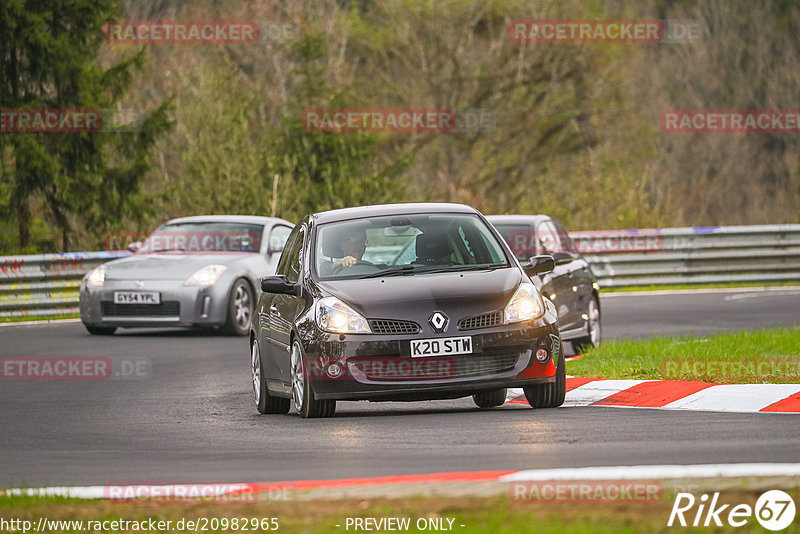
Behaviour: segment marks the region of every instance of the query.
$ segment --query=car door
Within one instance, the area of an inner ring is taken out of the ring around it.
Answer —
[[[287,385],[291,384],[290,353],[290,345],[294,322],[303,307],[303,299],[294,295],[276,294],[269,308],[271,342],[275,356],[275,362],[278,367],[282,381]],[[296,283],[301,279],[307,242],[305,225],[301,224],[291,236],[283,255],[286,259],[285,264],[282,257],[279,269],[290,281]]]
[[[262,351],[265,376],[283,381],[283,376],[280,362],[284,359],[287,352],[286,347],[277,342],[276,333],[285,327],[277,323],[280,319],[277,313],[276,300],[280,295],[269,293],[263,293],[259,299],[257,312],[259,324],[258,330],[260,346]],[[302,243],[300,230],[298,226],[287,238],[284,251],[281,255],[274,273],[278,275],[288,275],[290,268],[290,261],[292,254]],[[274,274],[270,271],[262,275]]]
[[[574,261],[569,261],[565,263],[557,263],[553,272],[543,274],[541,278],[545,295],[552,300],[556,307],[559,319],[560,327],[564,331],[578,326],[579,314],[577,309],[577,287],[573,283],[573,277]],[[547,254],[568,253],[568,245],[562,242],[562,238],[559,234],[557,227],[551,219],[545,219],[537,224],[535,232],[537,240],[537,254]]]
[[[557,231],[561,245],[565,251],[573,255],[574,259],[568,266],[570,270],[570,274],[575,300],[575,306],[576,322],[579,326],[583,326],[583,315],[588,314],[588,306],[593,294],[593,288],[594,276],[587,261],[582,257],[575,246],[573,241],[564,227],[554,220],[553,223]]]

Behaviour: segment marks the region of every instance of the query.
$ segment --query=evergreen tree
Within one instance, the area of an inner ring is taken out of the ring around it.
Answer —
[[[167,113],[169,104],[166,100],[141,120],[134,131],[21,132],[9,131],[8,124],[0,135],[0,198],[6,206],[0,214],[5,223],[16,226],[15,249],[22,252],[33,251],[31,228],[40,211],[58,242],[51,242],[48,247],[68,251],[74,228],[88,228],[91,233],[102,235],[108,225],[134,210],[132,201],[149,166],[149,152],[158,136],[169,128]],[[107,69],[100,68],[98,56],[104,41],[103,25],[119,16],[120,8],[116,0],[3,0],[0,4],[0,110],[75,109],[107,110],[115,108],[131,84],[134,71],[142,67],[145,59],[144,49]]]

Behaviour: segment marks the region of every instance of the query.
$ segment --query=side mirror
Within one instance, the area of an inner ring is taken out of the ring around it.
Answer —
[[[545,273],[554,270],[556,263],[553,256],[547,255],[532,256],[527,263],[522,264],[522,268],[529,277],[539,274]]]
[[[260,279],[261,290],[268,293],[299,295],[300,288],[299,284],[292,283],[285,275],[271,275]]]
[[[129,244],[127,248],[129,252],[135,253],[140,249],[142,248],[142,243],[141,241],[137,241]]]
[[[563,265],[571,262],[575,260],[575,256],[567,252],[555,252],[551,254],[555,261],[555,265]]]

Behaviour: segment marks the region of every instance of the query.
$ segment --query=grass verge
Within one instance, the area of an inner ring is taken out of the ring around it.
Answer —
[[[602,287],[601,293],[635,292],[646,291],[688,290],[701,289],[745,288],[785,287],[800,287],[800,283],[796,282],[772,282],[768,283],[758,282],[751,283],[737,282],[731,282],[727,283],[701,284],[656,285],[638,286],[608,287]]]
[[[34,316],[24,316],[4,317],[0,317],[0,323],[11,323],[35,321],[45,321],[56,320],[75,319],[80,318],[80,313],[73,313],[71,314],[48,315]]]
[[[577,376],[611,378],[615,379],[684,380],[730,383],[800,383],[800,327],[790,327],[720,334],[703,337],[656,337],[641,341],[628,340],[607,342],[596,348],[588,351],[582,358],[567,362],[567,374]]]
[[[513,501],[507,494],[488,498],[472,497],[441,497],[393,499],[293,501],[289,502],[259,502],[247,504],[187,503],[175,504],[119,503],[56,498],[0,497],[0,518],[29,520],[35,526],[42,517],[52,520],[146,521],[150,518],[173,523],[204,518],[211,525],[211,518],[246,519],[277,518],[278,532],[296,533],[343,533],[356,530],[352,525],[347,529],[346,518],[409,518],[410,526],[407,532],[418,532],[416,525],[420,518],[440,519],[442,526],[452,525],[450,531],[466,534],[476,533],[517,534],[521,532],[554,533],[572,532],[589,534],[606,533],[663,532],[676,529],[666,527],[675,498],[675,494],[666,494],[657,502],[616,501],[612,502],[535,500]],[[762,491],[739,490],[722,492],[721,502],[754,505]],[[763,531],[751,516],[747,524],[739,529],[725,525],[714,532],[742,532]],[[103,532],[179,532],[174,528],[162,530],[134,529],[103,530]],[[677,528],[683,532],[709,532],[708,527],[690,528]],[[783,532],[800,533],[800,524],[796,521]],[[77,532],[75,528],[52,529],[48,532]],[[799,492],[790,489],[789,494],[797,501]],[[248,532],[267,532],[276,530],[257,528]],[[231,532],[230,528],[218,528],[208,531]],[[694,509],[688,520],[694,519]]]

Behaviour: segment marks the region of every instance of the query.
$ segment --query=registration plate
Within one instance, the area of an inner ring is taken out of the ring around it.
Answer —
[[[153,304],[155,305],[160,304],[160,292],[131,291],[114,291],[114,304]]]
[[[472,336],[464,336],[466,337],[443,338],[416,340],[410,342],[412,357],[422,357],[463,354],[467,354],[473,351]]]

